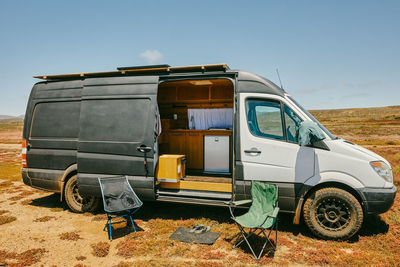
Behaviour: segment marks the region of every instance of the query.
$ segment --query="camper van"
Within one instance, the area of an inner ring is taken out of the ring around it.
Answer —
[[[98,204],[101,193],[97,177],[125,175],[141,200],[213,205],[226,205],[226,201],[252,198],[250,191],[252,181],[262,181],[278,185],[280,211],[293,214],[293,223],[298,224],[302,218],[313,233],[322,238],[341,240],[349,238],[358,232],[366,216],[386,212],[393,203],[397,188],[393,184],[392,168],[388,161],[363,147],[334,136],[284,90],[269,80],[250,72],[232,70],[225,64],[176,67],[161,65],[119,68],[115,71],[38,76],[42,80],[34,85],[29,98],[24,121],[22,159],[22,177],[25,184],[36,188],[60,193],[60,201],[64,201],[73,212],[92,211]],[[315,125],[322,138],[315,138],[313,131],[309,132],[309,142],[299,142],[302,125]]]

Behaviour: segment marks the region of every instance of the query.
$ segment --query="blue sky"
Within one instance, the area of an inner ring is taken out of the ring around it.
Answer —
[[[308,109],[320,109],[400,105],[400,1],[197,1],[28,1],[1,1],[0,16],[0,114],[17,115],[23,114],[32,85],[37,81],[32,75],[54,74],[113,70],[119,66],[141,65],[151,63],[165,63],[176,66],[227,62],[232,69],[241,69],[255,72],[279,84],[275,69],[279,69],[284,88]]]

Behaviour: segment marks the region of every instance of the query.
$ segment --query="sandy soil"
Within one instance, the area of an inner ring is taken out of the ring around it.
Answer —
[[[35,192],[31,195],[18,201],[10,200],[11,197],[16,197],[21,193],[21,189],[5,193],[0,194],[0,210],[5,210],[10,211],[3,215],[18,217],[16,221],[6,224],[0,225],[0,229],[1,233],[0,238],[1,250],[20,253],[30,249],[41,248],[45,248],[46,252],[41,259],[41,261],[33,266],[39,266],[44,263],[47,266],[55,265],[60,266],[73,266],[79,263],[91,266],[110,266],[118,264],[123,258],[115,255],[115,247],[119,240],[111,241],[110,255],[103,258],[91,255],[92,249],[90,245],[102,241],[108,242],[107,233],[102,231],[107,218],[103,214],[95,216],[92,214],[76,214],[62,208],[63,206],[59,201],[59,195],[51,193],[46,193],[32,189],[24,185],[20,182],[13,182],[15,187],[19,188],[21,187],[26,191]],[[74,232],[78,233],[81,239],[74,241],[60,239],[60,234],[68,232]],[[22,202],[28,199],[34,200],[29,204],[24,206]],[[82,261],[76,259],[77,256],[84,256],[87,258]],[[37,221],[40,219],[46,220],[45,216],[49,216],[47,221]],[[99,219],[102,221],[93,221],[93,218]]]

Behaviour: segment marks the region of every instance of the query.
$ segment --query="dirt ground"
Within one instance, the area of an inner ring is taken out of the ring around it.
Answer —
[[[321,240],[313,236],[303,224],[296,226],[291,223],[293,217],[283,214],[279,215],[278,249],[275,253],[269,248],[259,263],[255,261],[245,245],[232,250],[233,239],[238,231],[236,226],[231,221],[227,208],[146,202],[135,218],[138,232],[134,233],[122,223],[113,232],[114,240],[109,243],[107,235],[103,228],[107,218],[103,212],[76,214],[69,211],[59,200],[59,195],[30,188],[21,182],[20,148],[22,121],[0,121],[0,266],[180,266],[252,266],[256,265],[287,266],[333,265],[338,266],[400,266],[400,197],[398,193],[393,206],[387,213],[367,218],[359,234],[348,241],[342,242]],[[400,180],[400,107],[390,108],[341,110],[337,111],[314,111],[314,115],[335,134],[362,145],[376,152],[389,160],[393,166],[396,185]],[[190,227],[200,223],[210,225],[212,231],[219,232],[220,236],[212,246],[191,244],[170,240],[169,237],[179,226]],[[260,245],[259,238],[252,241]],[[377,128],[371,128],[374,122]]]

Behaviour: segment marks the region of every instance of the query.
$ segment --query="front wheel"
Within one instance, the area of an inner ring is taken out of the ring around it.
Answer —
[[[65,195],[65,201],[71,211],[78,213],[81,213],[93,211],[98,207],[99,199],[93,196],[89,197],[84,197],[79,194],[77,182],[77,175],[73,175],[67,182],[65,186],[64,197]]]
[[[324,188],[317,191],[306,200],[303,209],[303,213],[305,222],[311,231],[316,235],[324,239],[339,240],[345,240],[350,238],[359,231],[363,222],[363,211],[361,206],[357,199],[350,193],[341,189],[335,188]]]

